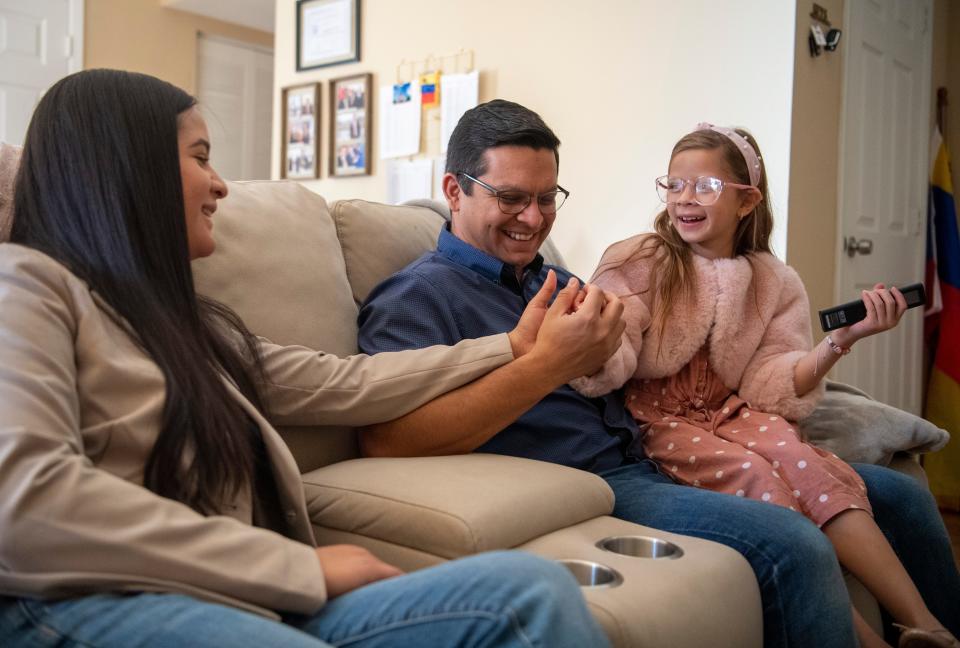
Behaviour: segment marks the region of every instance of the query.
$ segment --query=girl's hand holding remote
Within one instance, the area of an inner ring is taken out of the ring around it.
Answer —
[[[907,308],[906,300],[901,292],[895,287],[887,289],[883,283],[877,283],[872,290],[863,290],[861,296],[867,311],[866,318],[850,326],[841,328],[831,333],[831,338],[839,347],[850,348],[857,340],[891,329],[897,325]]]

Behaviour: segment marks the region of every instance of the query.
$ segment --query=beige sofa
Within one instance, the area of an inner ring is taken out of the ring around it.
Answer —
[[[349,429],[281,428],[299,463],[318,543],[356,543],[404,569],[412,570],[486,550],[518,548],[551,558],[597,563],[617,571],[623,582],[583,588],[591,609],[616,646],[708,646],[739,648],[762,645],[760,593],[749,565],[737,552],[713,542],[661,532],[610,517],[614,496],[604,481],[596,475],[552,464],[516,458],[479,454],[445,457],[398,459],[359,459],[355,432]],[[291,181],[230,183],[230,194],[215,216],[216,254],[194,264],[198,290],[233,306],[255,332],[282,343],[297,343],[340,355],[356,353],[356,307],[376,284],[434,246],[443,217],[426,207],[392,207],[356,200],[337,202],[329,208],[324,199]],[[674,545],[642,543],[641,550],[674,553],[660,558],[627,556],[597,547],[599,540],[621,536],[644,536]],[[712,602],[692,616],[684,604],[695,600]],[[544,250],[549,261],[560,261],[551,245]],[[580,563],[571,566],[589,575],[591,570]]]
[[[607,573],[587,562],[614,570],[619,580],[583,588],[591,609],[616,646],[759,646],[763,642],[759,592],[749,565],[737,552],[716,543],[664,532],[612,518],[613,494],[603,480],[591,474],[543,462],[489,455],[399,459],[359,458],[355,431],[345,428],[286,428],[281,430],[299,462],[318,543],[357,543],[404,569],[412,570],[481,551],[514,548],[573,562],[570,570],[600,581]],[[291,181],[234,182],[215,219],[217,253],[194,264],[198,290],[233,306],[255,332],[281,343],[298,343],[342,356],[356,353],[356,307],[380,281],[434,247],[443,219],[441,206],[390,206],[358,200],[338,201],[329,207],[322,197]],[[878,605],[855,580],[847,579],[854,600],[867,619],[879,628]],[[635,556],[598,547],[600,540],[621,537],[646,539],[615,542],[617,550],[660,556]],[[914,460],[900,457],[894,463],[922,480],[922,471]],[[563,262],[549,241],[543,251],[548,262]],[[711,602],[692,616],[685,605],[695,600]]]

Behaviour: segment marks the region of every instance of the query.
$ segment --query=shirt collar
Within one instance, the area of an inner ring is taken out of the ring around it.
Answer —
[[[515,267],[500,260],[476,248],[455,236],[450,230],[449,221],[440,231],[437,246],[437,252],[449,260],[473,270],[493,282],[507,287],[517,294],[522,294],[522,287],[516,276]],[[544,261],[543,257],[538,253],[534,259],[524,268],[524,273],[531,271],[538,273],[542,268]]]

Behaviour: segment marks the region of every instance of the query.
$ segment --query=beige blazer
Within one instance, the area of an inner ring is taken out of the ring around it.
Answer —
[[[224,507],[221,515],[204,517],[181,503],[158,496],[143,487],[143,467],[159,431],[165,391],[161,370],[106,313],[111,309],[82,281],[48,256],[22,246],[0,243],[0,595],[52,598],[106,590],[179,592],[267,614],[267,610],[314,613],[326,602],[325,586],[296,463],[272,425],[226,380],[227,387],[260,426],[275,479],[286,527],[282,534],[252,526],[252,504],[249,491]],[[361,426],[394,418],[513,359],[508,336],[502,334],[447,347],[342,359],[300,347],[283,347],[261,340],[268,382],[261,388],[275,424]]]

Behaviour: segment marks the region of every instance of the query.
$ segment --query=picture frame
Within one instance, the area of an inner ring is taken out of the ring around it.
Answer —
[[[282,117],[281,177],[289,179],[316,179],[320,177],[320,130],[321,90],[319,82],[283,88],[281,105]]]
[[[372,83],[372,73],[363,73],[331,80],[329,88],[330,121],[329,156],[328,167],[330,177],[342,177],[370,175],[371,167]]]
[[[297,17],[296,62],[296,70],[300,71],[360,61],[360,0],[297,0],[296,13]]]

